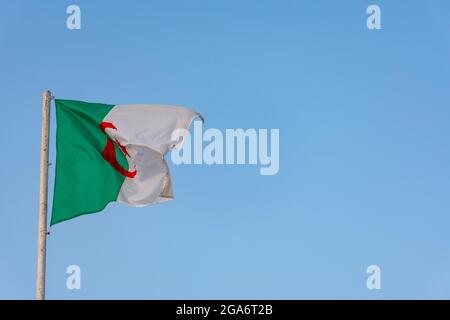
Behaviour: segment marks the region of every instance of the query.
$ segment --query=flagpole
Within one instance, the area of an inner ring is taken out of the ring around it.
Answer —
[[[48,157],[50,112],[50,103],[52,98],[50,90],[43,91],[42,102],[42,118],[41,141],[40,175],[39,213],[38,232],[38,244],[37,267],[36,290],[36,300],[45,300],[45,274],[46,252],[47,222],[47,205],[48,183]]]

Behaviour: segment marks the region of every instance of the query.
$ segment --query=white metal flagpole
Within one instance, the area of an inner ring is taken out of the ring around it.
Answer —
[[[47,222],[47,206],[48,184],[48,165],[49,167],[48,157],[50,113],[50,105],[52,97],[50,91],[46,90],[43,94],[42,101],[42,120],[41,143],[40,175],[39,213],[38,232],[38,244],[37,267],[36,292],[36,300],[45,300],[45,274],[46,252]]]

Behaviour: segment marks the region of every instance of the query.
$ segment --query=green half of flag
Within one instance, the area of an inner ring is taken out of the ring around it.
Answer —
[[[61,100],[55,99],[57,124],[56,145],[57,154],[54,192],[51,225],[70,219],[79,215],[101,211],[110,202],[116,200],[121,187],[126,177],[121,174],[103,158],[102,153],[107,144],[108,136],[105,132],[101,130],[100,125],[105,117],[115,105],[102,104],[68,100]],[[128,163],[118,145],[114,144],[117,161],[127,170]]]

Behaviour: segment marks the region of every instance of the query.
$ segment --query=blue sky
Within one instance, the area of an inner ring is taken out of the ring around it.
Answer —
[[[48,239],[47,272],[47,297],[51,299],[182,299],[249,298],[253,299],[354,298],[450,298],[450,148],[448,143],[450,107],[450,2],[442,0],[400,1],[128,1],[77,1],[0,1],[0,77],[2,121],[1,129],[0,246],[0,298],[34,299],[36,261],[41,109],[42,90],[51,89],[56,98],[108,103],[151,103],[178,104],[197,109],[206,117],[205,128],[280,128],[280,172],[274,176],[260,176],[257,166],[170,165],[176,201],[139,209],[112,203],[102,213],[84,216],[54,226]],[[66,290],[66,266],[79,264],[82,274],[82,290]],[[80,5],[82,17],[81,31],[66,29],[66,7],[71,4]],[[372,3],[381,6],[382,30],[366,29],[366,7]],[[366,267],[373,264],[381,266],[381,290],[366,289]],[[55,114],[52,108],[51,160],[55,160]],[[52,195],[54,166],[50,166],[50,203]]]

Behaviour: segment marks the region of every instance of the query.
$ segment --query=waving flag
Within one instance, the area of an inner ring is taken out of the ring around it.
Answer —
[[[171,140],[172,132],[177,129],[189,129],[192,122],[200,114],[190,109],[177,106],[153,105],[111,105],[70,100],[57,100],[56,105],[57,126],[56,147],[57,153],[55,182],[51,225],[85,214],[101,211],[110,201],[116,201],[134,206],[145,206],[173,199],[173,191],[168,167],[164,157],[167,151],[179,142]]]

